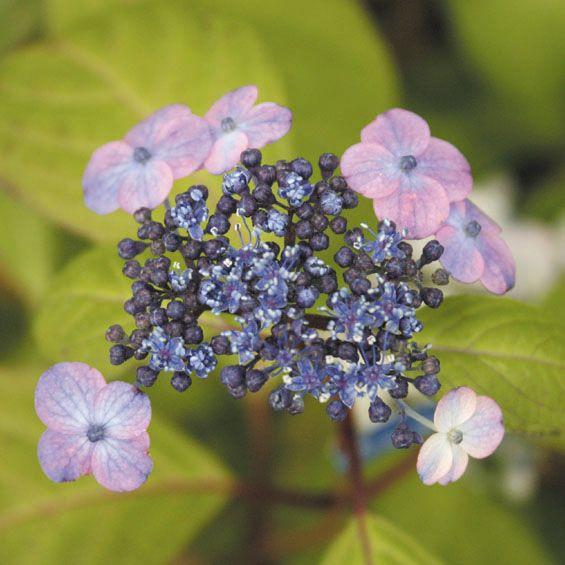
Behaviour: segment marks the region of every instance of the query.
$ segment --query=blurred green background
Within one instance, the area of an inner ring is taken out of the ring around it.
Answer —
[[[344,483],[335,449],[335,428],[313,402],[300,418],[274,416],[266,409],[264,395],[240,403],[229,399],[214,377],[180,397],[163,381],[151,393],[155,415],[150,430],[156,469],[146,486],[132,495],[107,494],[88,477],[72,485],[52,485],[41,473],[34,450],[42,428],[33,411],[33,390],[39,374],[55,361],[80,360],[96,365],[108,378],[133,379],[133,370],[109,366],[103,333],[108,324],[127,321],[121,307],[130,286],[121,276],[113,245],[135,229],[125,213],[97,216],[84,207],[79,178],[92,150],[102,143],[122,136],[136,121],[164,104],[182,101],[201,114],[227,90],[252,82],[259,86],[260,98],[288,105],[295,113],[292,133],[264,151],[267,160],[341,151],[358,140],[360,129],[382,111],[400,104],[426,117],[435,135],[453,142],[471,161],[476,181],[474,200],[501,223],[518,264],[518,284],[510,295],[522,302],[482,301],[481,319],[488,331],[484,347],[500,342],[502,354],[494,366],[466,365],[472,376],[506,408],[510,433],[493,460],[474,462],[465,478],[447,488],[421,486],[408,455],[377,448],[365,471],[369,479],[396,468],[371,505],[370,531],[380,563],[474,563],[526,564],[559,563],[565,559],[564,520],[563,398],[565,151],[565,3],[561,0],[309,0],[0,0],[0,406],[0,564],[148,563],[355,563],[361,553],[345,508],[303,508],[233,494],[242,482],[321,492]],[[458,320],[473,303],[457,300],[425,319]],[[447,383],[460,383],[460,361],[441,357]],[[350,219],[357,222],[372,217],[367,202]],[[201,174],[197,177],[218,192],[218,181]],[[531,354],[520,356],[534,339],[540,343]],[[507,325],[497,329],[488,320],[501,320]],[[472,330],[462,326],[459,341]],[[441,330],[429,333],[441,343]]]

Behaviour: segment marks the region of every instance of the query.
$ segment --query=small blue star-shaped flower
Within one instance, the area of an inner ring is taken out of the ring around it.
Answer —
[[[184,359],[186,352],[184,345],[184,340],[180,337],[170,338],[161,327],[157,327],[153,331],[148,339],[144,340],[143,347],[151,354],[150,363],[151,368],[160,371],[182,371],[186,368]]]

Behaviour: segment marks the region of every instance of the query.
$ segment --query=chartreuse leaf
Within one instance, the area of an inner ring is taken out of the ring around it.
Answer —
[[[121,324],[126,328],[132,318],[123,310],[123,303],[131,296],[130,281],[121,272],[122,260],[118,257],[116,246],[102,246],[87,251],[64,267],[60,273],[53,279],[34,321],[34,333],[38,346],[43,354],[52,362],[80,360],[98,368],[105,375],[115,375],[119,369],[110,365],[108,351],[110,346],[104,337],[107,328],[114,323]]]
[[[19,43],[26,40],[36,32],[40,24],[42,13],[41,0],[3,0],[0,4],[0,55]]]
[[[33,411],[33,389],[43,368],[22,366],[0,371],[0,444],[3,448],[0,463],[0,562],[7,565],[25,563],[131,564],[135,563],[166,564],[193,539],[204,525],[216,514],[227,499],[231,484],[230,476],[206,450],[188,437],[172,429],[155,414],[149,429],[152,444],[151,451],[155,467],[146,484],[133,493],[119,494],[106,491],[89,476],[70,484],[54,484],[43,474],[36,459],[36,445],[43,428]]]
[[[418,340],[424,343],[431,343],[441,362],[441,378],[445,391],[454,386],[466,385],[481,393],[492,397],[502,406],[507,430],[521,434],[544,438],[554,443],[563,443],[565,420],[562,408],[563,376],[565,369],[565,326],[553,320],[546,312],[531,306],[503,298],[461,296],[447,299],[438,311],[427,310],[421,317],[426,329]]]
[[[420,541],[439,558],[450,564],[465,565],[475,565],[479,563],[526,564],[547,565],[552,562],[540,540],[517,509],[500,503],[485,489],[483,481],[471,488],[466,485],[467,477],[446,487],[437,486],[427,487],[421,483],[414,468],[413,473],[395,487],[384,492],[374,500],[372,509],[391,521],[407,535]],[[468,473],[472,473],[480,463],[472,460]]]
[[[112,366],[109,362],[109,344],[105,339],[105,332],[111,324],[121,324],[127,332],[134,329],[133,318],[124,311],[123,304],[132,295],[131,288],[132,281],[126,278],[121,272],[123,260],[118,257],[116,247],[108,245],[90,249],[72,261],[53,279],[34,321],[34,333],[36,341],[43,354],[52,361],[80,360],[97,367],[105,375],[113,376],[123,371],[123,367]],[[228,325],[220,317],[203,315],[200,320],[209,331],[227,329]],[[133,372],[133,360],[128,364],[129,370]]]
[[[262,43],[255,33],[241,20],[235,26],[231,20],[195,13],[187,3],[178,1],[122,7],[83,22],[57,38],[45,40],[6,58],[0,65],[0,148],[3,158],[0,164],[0,174],[23,201],[65,226],[98,241],[110,241],[120,238],[128,224],[128,217],[120,212],[98,217],[83,205],[81,177],[92,151],[107,141],[120,138],[138,121],[160,107],[172,103],[187,103],[195,112],[204,113],[214,101],[229,90],[248,83],[260,84],[261,99],[285,103],[285,96]],[[285,140],[276,145],[285,154],[289,151]],[[191,181],[182,181],[183,187]]]
[[[562,323],[565,323],[565,273],[562,273],[557,281],[545,298],[542,305],[548,314],[554,316],[556,320]]]
[[[0,191],[0,208],[2,212],[2,236],[0,240],[0,262],[2,273],[1,277],[24,302],[33,304],[39,299],[45,289],[54,270],[58,240],[56,232],[46,220],[4,192]]]
[[[565,60],[562,55],[565,48],[565,37],[562,31],[565,24],[565,3],[559,0],[476,0],[469,2],[451,0],[449,4],[451,16],[456,28],[454,37],[469,56],[492,90],[501,97],[506,106],[506,112],[517,116],[519,124],[514,133],[530,146],[534,142],[550,144],[561,140],[561,124],[565,119],[565,110],[563,104],[563,93],[565,70]]]
[[[377,515],[369,514],[364,517],[364,527],[358,519],[352,519],[346,528],[331,545],[322,561],[322,565],[361,565],[371,563],[393,565],[431,565],[440,563],[415,541],[388,521]]]
[[[346,147],[358,141],[360,129],[379,113],[394,104],[397,99],[398,84],[391,59],[385,45],[363,7],[354,2],[344,2],[340,0],[318,0],[307,2],[300,0],[247,0],[241,3],[230,0],[198,0],[190,3],[195,15],[212,19],[225,18],[240,25],[244,20],[262,40],[262,47],[276,66],[278,77],[284,82],[295,124],[291,136],[296,148],[308,157],[317,158],[322,151],[342,152]],[[47,0],[47,23],[53,32],[71,28],[79,22],[104,12],[113,12],[133,0],[89,0],[78,5],[71,0]],[[137,4],[148,5],[147,0],[137,0]],[[164,1],[156,0],[158,5],[163,6]],[[286,157],[279,152],[279,158]]]

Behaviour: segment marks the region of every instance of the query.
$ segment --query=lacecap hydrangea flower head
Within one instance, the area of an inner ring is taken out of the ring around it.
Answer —
[[[467,466],[467,456],[483,457],[495,450],[503,437],[502,414],[494,401],[463,387],[447,393],[438,405],[432,435],[426,442],[411,426],[410,419],[425,421],[406,401],[411,389],[431,398],[440,390],[440,362],[417,337],[424,326],[417,315],[420,308],[440,308],[449,277],[465,282],[481,281],[488,290],[501,294],[514,285],[514,264],[497,225],[466,199],[473,187],[469,164],[451,144],[431,136],[425,120],[409,111],[396,109],[380,115],[362,131],[360,143],[348,149],[341,160],[332,153],[322,153],[316,166],[302,157],[266,164],[258,148],[283,136],[291,128],[291,111],[271,102],[256,105],[257,87],[245,86],[222,97],[202,119],[177,104],[158,111],[130,131],[123,141],[108,144],[94,152],[84,176],[85,201],[95,212],[106,213],[120,207],[133,215],[137,232],[117,243],[125,277],[131,279],[131,297],[125,297],[124,310],[133,317],[130,328],[112,324],[106,334],[111,364],[120,365],[133,358],[139,362],[134,384],[106,383],[97,371],[77,362],[54,366],[39,380],[36,405],[39,416],[49,428],[40,442],[39,453],[43,470],[54,481],[67,481],[90,472],[105,487],[125,491],[140,485],[152,468],[148,450],[149,401],[143,391],[165,377],[177,392],[187,391],[195,379],[219,378],[229,395],[238,399],[268,386],[270,407],[296,416],[304,411],[306,396],[322,403],[331,421],[342,422],[363,396],[369,400],[368,418],[378,424],[400,416],[390,440],[397,449],[423,444],[417,468],[425,484],[457,480]],[[222,189],[217,199],[205,185],[193,185],[168,202],[172,182],[202,167],[222,177],[210,181]],[[377,217],[360,225],[350,225],[349,211],[357,207],[360,195],[373,199]],[[233,328],[205,337],[204,313],[228,317]],[[435,235],[417,256],[408,240]],[[331,261],[325,252],[331,245],[336,247]],[[161,214],[152,211],[163,203]]]

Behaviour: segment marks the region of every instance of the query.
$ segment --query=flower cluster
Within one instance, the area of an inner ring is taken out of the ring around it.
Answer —
[[[132,281],[131,295],[123,304],[135,327],[131,332],[116,324],[107,329],[111,363],[117,366],[133,358],[141,363],[136,370],[136,386],[106,382],[96,370],[78,362],[56,365],[41,377],[36,393],[36,410],[48,428],[39,445],[40,462],[48,477],[63,482],[91,472],[107,488],[127,491],[140,485],[152,468],[148,447],[149,401],[139,389],[151,387],[161,375],[168,374],[174,390],[185,392],[195,376],[205,380],[221,365],[219,379],[234,399],[268,388],[271,408],[294,415],[303,413],[308,396],[324,404],[330,420],[343,421],[360,397],[368,400],[368,417],[375,423],[387,422],[395,411],[401,417],[390,438],[397,449],[423,443],[417,466],[425,484],[452,482],[464,472],[469,455],[482,458],[495,450],[503,436],[502,416],[495,402],[463,387],[450,392],[439,402],[433,424],[418,414],[405,401],[411,389],[431,398],[440,388],[440,361],[415,340],[424,326],[417,316],[419,307],[439,308],[450,276],[466,282],[480,281],[492,292],[503,293],[513,285],[514,265],[497,225],[465,198],[472,188],[469,165],[452,145],[431,136],[426,122],[411,112],[394,109],[380,116],[362,131],[362,142],[347,150],[342,162],[330,152],[320,156],[317,180],[311,163],[302,157],[266,165],[258,148],[279,138],[290,129],[291,112],[273,103],[254,105],[258,90],[250,85],[226,94],[201,119],[179,104],[163,108],[132,129],[123,140],[106,144],[94,153],[82,179],[87,206],[102,214],[120,207],[131,213],[138,225],[136,236],[119,241],[118,253],[124,261],[123,274]],[[168,203],[172,182],[202,167],[222,177],[220,198],[213,200],[206,185],[192,185]],[[373,199],[379,221],[349,227],[348,211],[358,206],[358,192]],[[426,440],[409,425],[410,417],[437,432]],[[214,333],[210,316],[224,316],[233,323]],[[407,240],[435,235],[418,254]],[[439,259],[445,268],[428,267]],[[164,202],[164,210],[152,210]]]
[[[434,235],[446,249],[442,259],[443,265],[456,280],[467,283],[479,281],[491,292],[501,295],[511,289],[515,282],[515,267],[511,252],[499,235],[501,230],[494,222],[466,198],[472,190],[471,168],[464,156],[450,143],[431,136],[428,124],[419,116],[404,109],[393,109],[380,115],[362,130],[360,143],[349,148],[342,158],[342,172],[353,189],[372,199],[377,216],[390,218],[414,240]]]
[[[376,422],[386,422],[393,410],[384,400],[406,398],[411,386],[430,397],[439,390],[439,362],[413,340],[423,327],[416,314],[423,304],[437,309],[443,300],[442,290],[425,284],[424,268],[440,258],[444,249],[437,240],[429,241],[418,258],[391,220],[381,220],[372,228],[364,224],[349,230],[344,212],[357,206],[359,200],[344,178],[334,173],[340,161],[334,154],[323,154],[319,161],[321,179],[313,180],[313,165],[303,158],[262,165],[262,154],[256,149],[243,151],[240,165],[223,176],[222,193],[212,214],[209,210],[209,190],[199,184],[178,195],[160,223],[146,207],[134,215],[140,225],[136,239],[122,239],[117,249],[124,260],[124,274],[133,279],[132,296],[123,307],[134,317],[136,328],[128,335],[120,326],[111,326],[106,337],[114,344],[110,351],[111,363],[120,364],[132,357],[148,362],[137,369],[138,386],[152,386],[160,373],[170,373],[172,386],[182,392],[190,386],[193,374],[204,379],[217,366],[221,356],[237,355],[237,364],[221,363],[220,380],[233,397],[240,398],[263,387],[271,378],[279,381],[269,396],[272,408],[296,414],[303,410],[306,395],[325,403],[330,419],[341,421],[361,396],[370,399],[369,417]],[[204,313],[234,315],[239,328],[226,330],[204,341]],[[331,265],[318,254],[330,246],[330,236],[342,241]],[[416,435],[398,438],[394,435],[393,444],[401,448],[420,441]],[[240,243],[236,248],[226,236],[232,226],[239,234]],[[271,234],[283,238],[279,243],[265,240]]]

